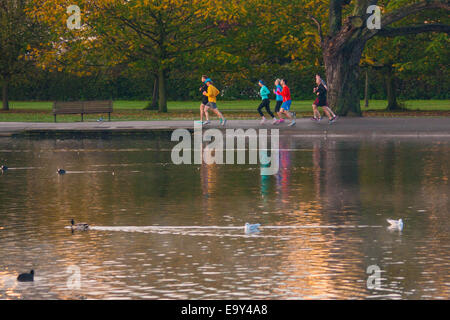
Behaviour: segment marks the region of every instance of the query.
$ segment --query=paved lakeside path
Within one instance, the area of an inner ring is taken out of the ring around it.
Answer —
[[[276,128],[280,129],[280,135],[286,135],[310,137],[438,137],[450,137],[450,117],[439,118],[421,117],[395,118],[340,118],[333,124],[328,124],[328,120],[324,119],[319,123],[304,118],[298,119],[295,127],[287,127],[288,121],[280,125],[272,125],[269,120],[265,125],[260,125],[259,120],[229,120],[224,128],[216,119],[210,125],[202,127],[205,129],[209,128],[232,129],[265,128],[269,129]],[[160,131],[165,132],[181,128],[193,130],[194,126],[194,121],[118,121],[116,122],[83,122],[61,123],[15,122],[0,122],[0,136],[28,136],[39,135],[43,136],[63,134],[63,135],[78,134],[88,135],[93,134],[149,134]]]

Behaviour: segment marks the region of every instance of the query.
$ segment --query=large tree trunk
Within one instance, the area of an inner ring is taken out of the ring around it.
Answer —
[[[360,40],[352,41],[336,47],[334,39],[325,42],[323,48],[328,88],[328,101],[329,105],[338,115],[345,116],[361,116],[360,100],[358,87],[359,73],[360,73],[359,66],[360,60],[365,43]]]
[[[159,112],[163,112],[166,113],[167,111],[167,107],[166,86],[166,78],[165,80],[166,73],[164,69],[160,68],[158,73],[158,77],[159,95],[158,108]]]
[[[3,83],[2,90],[2,100],[3,110],[9,110],[9,105],[8,92],[9,80],[7,79],[5,79]]]
[[[155,77],[154,82],[152,99],[151,101],[144,110],[158,110],[158,77]]]
[[[386,83],[387,96],[388,104],[386,108],[386,109],[390,111],[399,110],[401,109],[397,102],[396,93],[396,85],[393,67],[390,64],[386,69],[386,73],[385,77]]]

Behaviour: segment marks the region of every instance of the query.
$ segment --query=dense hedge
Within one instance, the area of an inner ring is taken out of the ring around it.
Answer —
[[[42,101],[63,100],[103,99],[126,100],[151,100],[154,79],[151,75],[142,75],[131,77],[122,76],[113,78],[104,76],[78,77],[61,73],[53,73],[36,69],[30,71],[25,79],[17,80],[11,85],[9,95],[11,100],[38,100]],[[269,87],[272,88],[274,79],[278,77],[287,79],[294,99],[313,99],[312,89],[314,85],[314,74],[321,69],[297,70],[290,70],[285,68],[273,71],[269,70],[259,77],[253,76],[239,80],[230,81],[225,79],[228,75],[218,74],[211,75],[216,85],[223,93],[222,99],[257,99],[259,88],[256,83],[260,78],[265,80]],[[414,76],[400,75],[397,85],[397,93],[400,100],[415,99],[450,99],[449,84],[449,79],[431,74],[419,80]],[[188,77],[172,76],[168,79],[168,100],[199,100],[199,74]],[[370,72],[369,99],[386,99],[386,91],[382,71]],[[360,95],[362,100],[364,94],[364,76],[362,72],[360,83]]]

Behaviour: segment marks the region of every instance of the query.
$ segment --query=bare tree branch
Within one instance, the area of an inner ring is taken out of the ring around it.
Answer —
[[[412,14],[414,14],[427,9],[443,9],[450,10],[450,0],[427,0],[425,1],[417,2],[407,6],[398,9],[392,12],[386,14],[382,16],[381,23],[381,27],[382,29],[387,26],[404,18]]]
[[[132,29],[139,35],[143,35],[150,39],[152,41],[158,44],[160,44],[160,41],[149,32],[146,30],[145,30],[135,23],[134,23],[130,20],[123,17],[118,17],[119,21],[120,20]]]
[[[441,32],[450,33],[450,26],[442,24],[425,24],[421,25],[417,25],[393,28],[386,28],[379,31],[377,35],[384,37],[392,37],[411,34],[415,34],[427,32]]]
[[[441,9],[450,10],[450,0],[426,0],[419,2],[415,3],[398,9],[392,12],[386,14],[382,16],[381,21],[381,29],[365,29],[363,33],[363,39],[366,41],[378,35],[387,37],[391,36],[424,32],[429,32],[424,30],[435,31],[439,31],[443,30],[442,27],[438,27],[439,30],[430,30],[434,27],[429,27],[421,26],[419,29],[418,26],[412,26],[412,29],[406,30],[410,27],[401,27],[393,29],[391,28],[387,28],[387,26],[404,18],[410,15],[429,9]],[[418,32],[414,32],[415,29]],[[445,30],[442,32],[446,32]]]
[[[323,41],[323,36],[321,24],[314,16],[310,15],[308,15],[308,19],[309,18],[316,24],[318,31],[318,32],[320,39],[321,44]]]

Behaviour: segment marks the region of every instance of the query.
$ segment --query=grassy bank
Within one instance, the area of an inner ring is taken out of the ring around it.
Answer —
[[[164,114],[153,111],[143,110],[148,101],[114,101],[114,112],[111,117],[113,121],[128,120],[126,121],[140,120],[191,120],[198,118],[198,113],[199,102],[195,101],[174,101],[168,103],[169,112]],[[405,107],[409,110],[400,112],[386,112],[385,109],[387,102],[383,100],[371,100],[368,108],[362,108],[363,112],[365,116],[377,116],[388,117],[400,115],[403,116],[450,116],[450,100],[413,100],[405,102]],[[26,102],[14,101],[10,103],[10,111],[0,111],[0,121],[35,122],[53,122],[52,107],[52,102]],[[238,101],[219,101],[218,105],[221,111],[225,113],[227,118],[232,119],[253,119],[258,118],[256,109],[260,101],[240,100]],[[312,101],[294,101],[291,109],[297,112],[299,116],[307,117],[311,116],[311,107]],[[67,122],[80,121],[80,115],[66,115],[62,116],[58,116],[58,122]],[[102,115],[86,115],[84,121],[91,121],[96,120]],[[274,102],[272,102],[270,107],[274,108]]]

